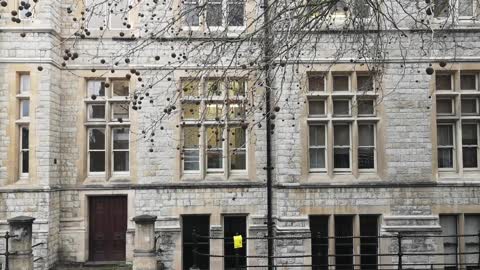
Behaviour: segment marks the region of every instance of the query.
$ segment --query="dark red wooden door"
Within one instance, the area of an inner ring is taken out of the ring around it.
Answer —
[[[89,261],[124,261],[125,259],[127,219],[127,196],[106,196],[104,197],[90,197],[89,202]]]

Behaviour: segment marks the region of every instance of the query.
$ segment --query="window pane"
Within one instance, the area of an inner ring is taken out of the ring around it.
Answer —
[[[197,81],[183,81],[182,84],[183,95],[186,96],[198,96],[199,91],[199,82]]]
[[[22,169],[22,173],[28,173],[29,171],[29,152],[28,150],[26,151],[22,151],[21,154],[22,158],[21,156],[22,161],[21,159],[22,164],[21,165]]]
[[[100,119],[104,120],[105,118],[105,105],[103,104],[90,104],[88,107],[88,119]]]
[[[448,75],[436,75],[436,90],[452,90],[452,77],[449,73]]]
[[[89,163],[90,172],[101,172],[105,171],[105,152],[103,151],[91,151],[90,153],[89,151],[90,159],[90,165]]]
[[[473,1],[475,0],[458,0],[458,8],[459,16],[473,16],[473,5],[474,7]]]
[[[340,76],[336,75],[338,76],[333,76],[333,91],[349,91],[349,76]]]
[[[472,74],[462,74],[461,77],[461,89],[464,90],[476,90],[476,75]]]
[[[229,87],[228,85],[229,95],[231,97],[240,96],[244,96],[245,94],[245,89],[246,85],[245,81],[241,80],[231,80],[233,81],[229,81]]]
[[[353,270],[353,256],[350,254],[353,254],[353,238],[347,238],[353,236],[353,216],[335,216],[335,237],[340,237],[335,239],[335,256],[336,270]]]
[[[457,237],[443,237],[444,253],[449,253],[454,255],[444,255],[444,263],[448,265],[455,265],[457,261],[455,253],[458,252],[457,247]],[[442,231],[442,236],[452,236],[457,234],[457,217],[452,215],[440,215],[440,223]]]
[[[221,26],[222,24],[222,2],[218,0],[207,0],[206,19],[207,26]]]
[[[357,18],[368,18],[370,15],[370,6],[369,6],[367,1],[365,0],[355,0],[354,3],[354,13]]]
[[[184,147],[187,148],[198,148],[199,146],[199,128],[197,127],[184,127],[183,131],[184,135]]]
[[[463,147],[463,167],[466,168],[474,168],[478,167],[477,154],[477,148],[475,147]]]
[[[375,149],[372,147],[360,147],[358,150],[358,163],[359,169],[371,169],[375,168],[375,152],[374,154]]]
[[[313,265],[317,265],[319,266],[312,269],[316,270],[328,270],[328,238],[329,232],[328,234],[329,222],[329,216],[310,216],[309,220],[310,224],[312,240],[311,239],[312,262]]]
[[[23,93],[30,92],[30,75],[28,74],[21,74],[20,77],[20,93]]]
[[[309,138],[310,146],[325,146],[325,126],[323,125],[311,125],[313,126],[309,126]]]
[[[185,24],[188,26],[199,26],[199,21],[200,9],[198,3],[198,1],[193,0],[189,0],[184,2],[185,14]]]
[[[350,115],[350,102],[347,100],[334,100],[333,103],[333,111],[335,116],[341,116]]]
[[[309,149],[310,167],[312,169],[318,169],[325,168],[325,148],[311,148]]]
[[[229,145],[232,149],[231,154],[231,170],[246,170],[246,133],[245,129],[239,127],[230,129],[229,140]]]
[[[187,120],[195,119],[198,120],[199,118],[199,116],[200,104],[192,103],[185,103],[182,105],[183,111],[183,118]]]
[[[321,75],[315,75],[313,76],[309,76],[309,91],[325,91],[325,81],[323,76]]]
[[[129,171],[129,152],[127,151],[114,151],[113,156],[114,154],[114,171],[118,172],[121,171]]]
[[[453,114],[453,100],[451,99],[437,99],[436,102],[437,114]]]
[[[123,149],[129,149],[129,129],[127,128],[117,128],[113,129],[113,148],[114,150]]]
[[[88,11],[86,17],[87,24],[87,28],[92,29],[97,29],[101,27],[105,26],[105,21],[107,12],[107,8],[105,4],[105,1],[97,0],[90,0],[86,1],[86,8],[88,8]]]
[[[462,144],[465,145],[477,145],[477,126],[474,124],[465,124],[463,125],[462,126]]]
[[[210,225],[209,221],[210,217],[207,215],[183,215],[182,218],[182,250],[183,270],[190,270],[193,265],[193,247],[194,249],[193,235],[194,231],[200,236],[210,236]],[[202,237],[197,237],[198,244],[197,245],[197,250],[199,253],[208,254],[210,253],[210,246],[209,244],[210,240]],[[200,269],[209,269],[209,256],[197,256],[197,267]]]
[[[112,118],[115,120],[121,119],[124,120],[128,120],[129,118],[129,104],[127,103],[112,103]]]
[[[439,168],[453,168],[453,149],[451,148],[439,148],[438,151],[438,164]]]
[[[335,125],[334,128],[334,145],[337,146],[349,146],[350,144],[350,130],[348,125]]]
[[[105,130],[103,129],[90,129],[89,132],[89,149],[91,150],[96,149],[101,150],[105,149]]]
[[[462,99],[461,102],[461,108],[462,114],[469,115],[473,114],[477,114],[477,99]]]
[[[88,90],[88,97],[90,97],[93,95],[98,96],[105,96],[105,92],[104,81],[93,80],[89,80],[87,84]]]
[[[371,76],[357,76],[357,82],[358,90],[356,91],[360,92],[373,91],[373,77]]]
[[[24,100],[21,100],[21,117],[29,117],[29,109],[30,103],[28,99]]]
[[[184,161],[184,170],[199,170],[199,151],[197,150],[184,150],[184,157],[183,155]]]
[[[374,146],[374,137],[375,139],[374,132],[374,125],[372,124],[362,124],[358,126],[359,138],[359,145],[362,146]]]
[[[478,254],[466,254],[466,263],[470,265],[477,265],[479,258],[478,251],[479,253],[479,239],[477,235],[472,237],[465,237],[465,243],[466,253],[472,253],[474,252]],[[478,234],[480,230],[480,215],[465,215],[465,234],[469,235]]]
[[[229,104],[229,119],[244,119],[245,117],[245,108],[244,104],[240,103]]]
[[[309,115],[325,115],[325,101],[323,100],[310,100],[309,103]]]
[[[374,115],[374,101],[372,100],[366,100],[360,99],[362,100],[358,100],[358,114],[361,115]]]
[[[223,168],[223,148],[222,150],[223,140],[222,136],[223,132],[223,129],[219,127],[208,127],[206,135],[207,137],[207,169],[219,169]]]
[[[334,168],[350,168],[350,158],[349,154],[350,154],[349,148],[335,148],[334,151]]]
[[[115,4],[110,6],[109,8],[110,18],[110,28],[115,29],[120,29],[125,28],[127,27],[123,25],[124,22],[128,22],[128,10],[129,12],[128,5],[127,6],[128,1],[126,0],[116,0]]]
[[[378,238],[375,237],[378,236],[378,216],[372,215],[360,215],[360,236],[363,236],[360,239],[360,250],[361,256],[360,260],[361,264],[360,269],[363,270],[377,270],[378,256],[367,256],[370,255],[378,255]],[[374,236],[372,237],[365,237],[367,236]]]
[[[128,96],[129,94],[129,81],[123,80],[115,80],[112,82],[113,92],[113,96]]]
[[[206,119],[209,120],[218,120],[223,118],[223,113],[224,105],[222,104],[207,104],[206,107]]]
[[[438,144],[441,146],[453,146],[453,126],[449,125],[439,125],[437,128],[437,136]]]
[[[434,16],[437,17],[448,17],[449,15],[449,0],[434,0]]]
[[[219,80],[211,80],[207,82],[207,95],[210,96],[220,96],[222,93],[221,85]]]
[[[21,148],[24,149],[29,149],[29,128],[27,127],[22,127],[21,130]]]
[[[245,7],[244,0],[229,0],[228,3],[228,25],[231,26],[243,26],[244,24],[244,19]]]

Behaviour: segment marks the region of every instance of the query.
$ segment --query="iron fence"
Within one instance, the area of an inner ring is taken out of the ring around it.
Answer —
[[[7,230],[4,235],[0,235],[0,238],[5,240],[5,251],[1,253],[0,252],[0,256],[4,256],[4,262],[5,266],[3,269],[5,270],[9,270],[9,264],[10,256],[15,255],[18,253],[16,252],[10,252],[10,248],[9,241],[12,238],[14,238],[18,236],[10,234]],[[43,242],[41,242],[36,244],[32,245],[32,248],[46,244]],[[43,259],[43,257],[38,257],[33,260],[33,262],[35,262]],[[2,269],[2,265],[0,262],[0,270]]]
[[[281,240],[332,240],[346,239],[350,240],[363,238],[380,240],[381,239],[390,239],[392,244],[396,244],[396,252],[384,253],[380,253],[378,248],[376,254],[362,254],[354,253],[352,248],[352,254],[330,254],[282,255],[247,255],[241,256],[237,249],[234,255],[217,254],[203,253],[198,251],[199,243],[199,239],[208,240],[225,240],[228,238],[220,237],[202,236],[193,231],[193,265],[192,270],[198,269],[204,270],[198,267],[198,261],[199,257],[217,258],[235,258],[235,270],[258,268],[267,268],[268,264],[262,265],[240,265],[240,258],[265,259],[274,259],[273,269],[282,268],[301,268],[319,270],[388,270],[394,269],[399,270],[413,269],[472,270],[480,270],[480,232],[476,234],[461,234],[449,235],[409,234],[399,233],[395,235],[371,236],[324,236],[318,235],[294,237],[271,237],[274,241]],[[466,252],[467,251],[460,252],[458,248],[453,252],[419,252],[413,251],[405,252],[405,240],[409,239],[412,240],[430,238],[453,238],[457,238],[457,244],[461,238],[476,237],[476,251]],[[377,258],[390,257],[391,259],[389,263],[383,262],[373,264],[361,263],[356,263],[340,264],[336,262],[338,257],[368,257],[373,256]],[[328,262],[324,264],[305,264],[279,263],[277,259],[315,258],[321,256],[327,256]],[[447,256],[455,256],[455,263],[437,262],[408,262],[423,256],[427,258],[440,257],[439,259],[443,259]],[[474,263],[465,261],[465,255],[477,255],[477,261]],[[270,238],[266,236],[264,237],[244,237],[245,240],[267,240]]]

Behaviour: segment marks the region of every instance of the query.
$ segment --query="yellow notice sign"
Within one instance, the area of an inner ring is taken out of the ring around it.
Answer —
[[[241,235],[237,235],[233,237],[234,243],[234,249],[239,249],[243,247],[242,245],[243,241],[242,237]]]

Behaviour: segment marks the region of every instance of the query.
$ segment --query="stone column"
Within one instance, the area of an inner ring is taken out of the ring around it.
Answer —
[[[133,262],[133,270],[157,270],[157,263],[155,245],[155,232],[154,227],[157,217],[149,215],[142,215],[132,218],[136,225],[135,230]]]
[[[8,264],[9,270],[33,270],[32,238],[32,225],[35,218],[30,217],[26,216],[19,216],[7,220],[9,225],[9,231],[12,236],[14,235],[15,237],[10,238],[10,252],[15,253],[12,255],[10,255]]]

